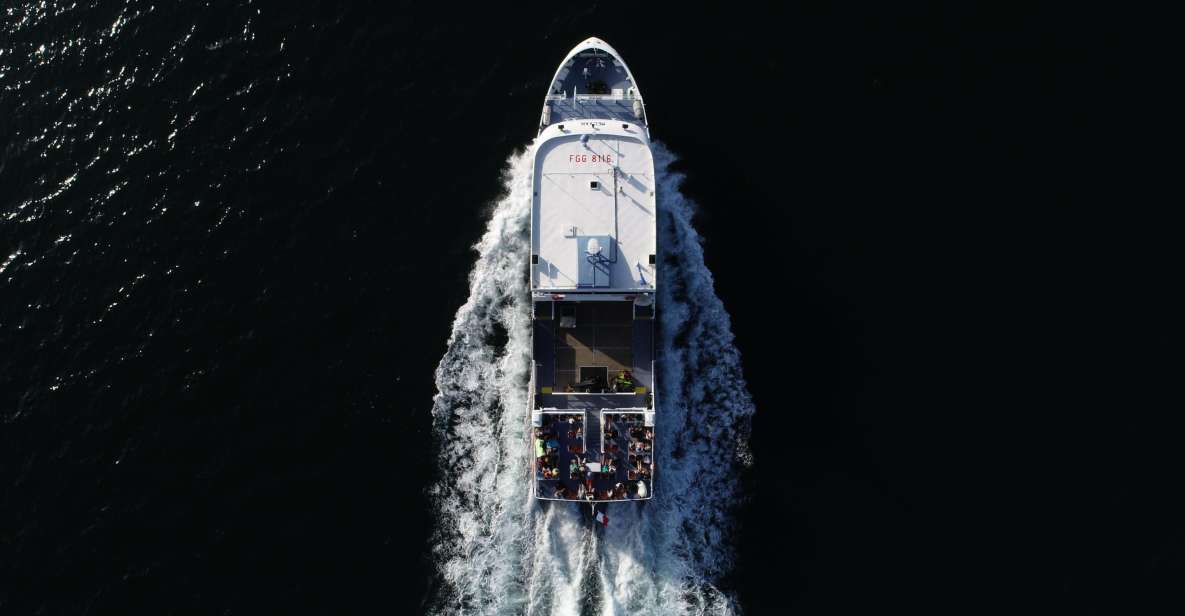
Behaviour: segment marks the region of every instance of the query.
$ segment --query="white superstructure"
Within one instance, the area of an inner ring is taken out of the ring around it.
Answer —
[[[653,160],[644,128],[629,123],[579,119],[543,129],[535,156],[532,220],[532,253],[535,259],[531,280],[532,289],[541,291],[589,289],[608,291],[653,291],[655,282],[656,218]]]
[[[558,67],[544,102],[534,153],[530,275],[533,312],[533,368],[529,388],[535,495],[539,499],[603,502],[652,499],[656,418],[654,337],[655,291],[660,278],[656,233],[657,211],[654,167],[644,105],[636,80],[615,49],[595,37],[577,45]]]

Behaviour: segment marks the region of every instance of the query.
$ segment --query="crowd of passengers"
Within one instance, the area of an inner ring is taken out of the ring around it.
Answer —
[[[537,478],[545,480],[569,479],[576,484],[573,489],[560,480],[551,489],[552,497],[561,499],[612,500],[646,497],[649,489],[645,483],[651,479],[654,429],[643,426],[639,414],[607,414],[605,418],[604,433],[606,446],[601,458],[598,471],[590,468],[582,447],[583,435],[583,418],[579,415],[562,415],[546,418],[543,426],[534,428]],[[615,483],[612,488],[597,488],[597,479],[610,481],[617,478],[619,464],[627,469],[627,481]],[[559,467],[559,450],[564,441],[571,456],[566,469]],[[627,442],[625,451],[618,445]]]
[[[653,428],[645,427],[637,414],[608,414],[605,419],[604,430],[606,449],[605,456],[615,458],[622,455],[626,463],[628,480],[649,480],[651,476],[654,433]],[[623,434],[628,435],[627,451],[621,453],[619,445]]]
[[[559,459],[559,448],[561,444],[561,438],[568,443],[568,449],[570,453],[579,454],[583,453],[583,418],[579,415],[562,415],[552,421],[545,421],[543,426],[534,428],[534,434],[537,477],[541,479],[556,479],[560,478]]]
[[[552,497],[559,499],[579,499],[591,501],[598,500],[620,500],[631,498],[645,497],[646,487],[640,482],[617,482],[612,488],[598,489],[594,486],[595,472],[590,470],[583,470],[587,477],[582,481],[577,482],[575,489],[567,487],[561,482],[552,487]]]

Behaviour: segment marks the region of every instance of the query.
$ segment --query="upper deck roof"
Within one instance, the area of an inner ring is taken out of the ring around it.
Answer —
[[[532,289],[541,291],[580,290],[636,292],[655,288],[655,265],[651,262],[656,250],[655,174],[649,141],[642,126],[618,121],[580,120],[546,127],[537,143],[534,164],[534,195],[532,207]]]

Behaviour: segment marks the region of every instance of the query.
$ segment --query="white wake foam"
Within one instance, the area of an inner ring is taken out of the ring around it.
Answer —
[[[734,598],[716,588],[715,581],[732,567],[732,510],[740,498],[737,468],[750,462],[747,447],[749,419],[754,410],[744,382],[727,312],[714,292],[712,277],[705,267],[699,237],[691,223],[694,206],[678,192],[682,176],[667,169],[674,158],[662,144],[654,144],[659,204],[659,364],[655,499],[648,502],[609,505],[610,525],[605,531],[595,530],[577,504],[537,503],[531,496],[526,400],[530,347],[529,303],[526,276],[531,195],[530,150],[512,157],[506,171],[507,194],[493,208],[485,235],[475,248],[479,256],[470,278],[470,297],[456,315],[447,351],[436,370],[437,393],[433,406],[441,479],[431,492],[437,514],[433,553],[439,575],[431,603],[433,612],[467,614],[730,614],[738,611]]]

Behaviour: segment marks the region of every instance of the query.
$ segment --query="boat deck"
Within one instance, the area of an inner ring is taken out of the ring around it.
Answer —
[[[635,388],[642,388],[641,394],[653,389],[654,321],[649,318],[636,318],[632,302],[554,302],[551,318],[535,318],[534,323],[534,354],[537,370],[536,379],[537,395],[555,394],[575,391],[582,368],[605,368],[606,376],[611,379],[622,371],[631,371]],[[571,312],[570,320],[564,317],[564,312]]]
[[[634,104],[634,99],[628,98],[568,98],[547,101],[550,111],[549,124],[557,124],[562,122],[583,119],[596,119],[615,120],[640,124],[644,123],[644,118],[635,113]]]
[[[537,497],[550,500],[574,500],[598,502],[646,499],[652,497],[653,457],[654,438],[653,427],[645,426],[645,413],[639,410],[631,412],[597,411],[583,412],[545,412],[540,426],[535,428]]]
[[[654,323],[651,310],[636,310],[632,301],[557,301],[535,307],[533,412],[542,419],[534,427],[537,489],[536,495],[542,499],[609,501],[649,498],[652,492],[653,404]],[[614,387],[613,379],[623,372],[631,373],[632,383]],[[589,374],[600,375],[594,379],[587,378]]]

